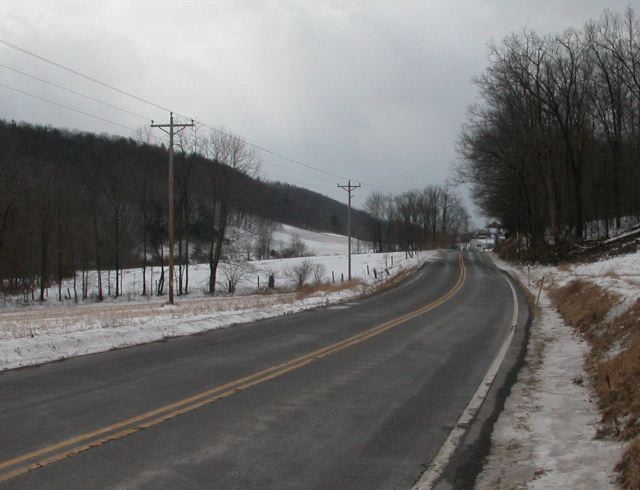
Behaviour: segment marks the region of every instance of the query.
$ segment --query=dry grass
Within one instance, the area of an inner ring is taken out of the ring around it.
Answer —
[[[354,288],[365,285],[362,281],[353,280],[351,281],[346,281],[342,283],[322,283],[315,285],[306,285],[296,291],[297,298],[301,299],[320,292],[329,293],[333,293]]]
[[[608,292],[594,284],[579,280],[575,280],[563,287],[550,289],[549,296],[565,322],[582,332],[590,342],[597,337],[603,322],[610,309],[620,302],[620,298],[616,295]]]
[[[251,308],[268,308],[275,305],[293,303],[296,298],[291,292],[271,295],[256,295],[237,297],[212,297],[188,299],[178,299],[176,307],[165,308],[162,303],[156,302],[143,303],[97,304],[78,307],[50,308],[39,310],[28,310],[0,313],[0,338],[18,338],[47,333],[55,333],[61,329],[67,332],[87,330],[98,328],[113,328],[142,322],[191,316],[214,315],[220,312],[239,311]]]
[[[636,438],[629,446],[625,452],[621,461],[615,468],[623,475],[620,481],[624,488],[635,489],[640,489],[640,439]]]
[[[297,291],[269,290],[246,296],[224,296],[193,298],[177,297],[176,307],[165,308],[160,301],[151,301],[143,303],[98,303],[72,307],[64,306],[38,309],[34,308],[5,312],[0,312],[0,340],[22,338],[44,334],[68,333],[103,328],[114,328],[139,324],[151,321],[164,321],[174,319],[215,317],[219,314],[225,314],[251,309],[265,310],[282,305],[288,305],[322,291],[328,294],[350,289],[360,289],[360,296],[365,296],[393,286],[414,272],[414,269],[407,269],[384,281],[370,287],[359,281],[354,281],[334,284],[328,283],[305,287]]]
[[[360,297],[365,297],[383,291],[392,287],[403,281],[416,272],[416,268],[410,268],[401,271],[389,278],[385,278],[374,284],[370,285],[358,280],[346,281],[343,283],[322,283],[318,285],[306,286],[296,291],[297,297],[300,299],[319,292],[331,293],[349,289],[353,289],[359,287],[363,289],[363,293]]]
[[[590,343],[591,349],[586,365],[593,374],[594,386],[602,413],[602,427],[599,432],[613,434],[621,439],[631,441],[616,469],[620,472],[620,482],[624,488],[640,489],[640,300],[624,313],[610,321],[606,321],[607,314],[621,300],[617,296],[608,292],[596,285],[582,281],[573,281],[566,286],[552,290],[550,296],[565,322],[581,331]]]

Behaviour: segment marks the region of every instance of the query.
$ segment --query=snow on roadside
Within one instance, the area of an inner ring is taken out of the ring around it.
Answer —
[[[178,305],[164,308],[160,302],[141,302],[81,305],[76,307],[36,308],[0,312],[0,371],[155,341],[170,337],[181,336],[292,313],[358,297],[383,282],[381,273],[376,280],[372,274],[366,275],[366,265],[383,270],[382,266],[394,254],[394,266],[389,268],[389,275],[384,274],[384,281],[393,278],[400,272],[415,268],[423,262],[433,260],[438,256],[438,252],[420,252],[420,257],[404,259],[404,253],[354,255],[354,269],[362,284],[353,288],[329,293],[320,291],[305,297],[286,292],[280,294],[210,297],[178,298]],[[346,257],[308,257],[304,258],[332,267],[340,272],[346,263]],[[288,268],[302,259],[267,261],[271,270],[277,270],[280,275]]]
[[[564,286],[573,280],[577,279],[592,283],[614,294],[620,298],[620,303],[609,312],[607,320],[611,320],[626,310],[640,298],[640,251],[584,264],[573,264],[561,267],[545,266],[536,266],[531,268],[530,283],[535,285],[541,278],[545,278],[545,285],[552,285],[558,287]],[[527,284],[527,278],[525,273],[523,283]]]
[[[584,370],[584,359],[589,350],[588,344],[566,325],[551,304],[545,291],[540,296],[540,313],[532,325],[526,361],[493,429],[491,451],[475,486],[480,489],[509,488],[615,488],[614,467],[622,455],[623,446],[619,442],[594,439],[601,416],[591,393],[588,377]],[[537,295],[536,280],[543,275],[557,284],[570,281],[573,271],[548,267],[533,269],[530,290]],[[528,272],[494,258],[498,266],[516,276],[526,287],[528,283]],[[597,265],[575,267],[580,271],[596,275]],[[615,278],[602,278],[603,282]]]

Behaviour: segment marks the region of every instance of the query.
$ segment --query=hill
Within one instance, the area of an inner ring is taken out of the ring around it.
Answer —
[[[167,152],[166,148],[127,138],[76,132],[48,127],[0,121],[0,276],[4,285],[19,289],[23,283],[33,283],[35,277],[60,277],[82,269],[117,269],[139,265],[142,256],[163,260],[167,229]],[[346,205],[312,191],[287,184],[266,182],[189,148],[199,148],[188,141],[180,141],[176,149],[175,166],[176,235],[180,254],[194,242],[212,243],[219,231],[220,214],[226,211],[239,220],[260,220],[277,222],[322,232],[346,234]],[[369,217],[364,211],[354,210],[352,216],[354,237],[365,238]],[[220,208],[227,196],[229,209]]]

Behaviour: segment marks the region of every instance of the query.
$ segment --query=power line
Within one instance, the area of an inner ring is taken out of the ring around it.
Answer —
[[[314,190],[309,188],[313,187],[319,188],[322,187],[322,192],[330,192],[335,189],[322,185],[313,185],[306,182],[276,173],[275,172],[269,171],[266,175],[266,177],[275,180],[279,181],[286,184],[293,184],[304,188],[308,190]]]
[[[42,61],[63,70],[124,95],[154,107],[168,112],[172,112],[171,110],[161,105],[124,90],[73,69],[46,57],[42,56],[4,40],[0,39],[0,44]],[[288,157],[278,152],[271,150],[242,138],[239,139],[252,148],[253,148],[314,171],[333,177],[344,179],[345,177],[341,175],[322,169],[293,158]],[[229,133],[196,120],[197,123],[211,130],[219,132],[228,135]],[[187,119],[192,119],[178,112],[173,111],[177,116]]]
[[[52,101],[31,93],[0,83],[0,87],[2,87],[16,92],[65,109],[71,111],[114,125],[123,128],[133,131],[135,131],[135,128],[130,127],[90,113],[62,104]]]
[[[265,172],[264,176],[267,180],[276,181],[286,184],[295,185],[303,188],[309,190],[323,194],[330,194],[336,191],[334,188],[324,184],[311,184],[302,180],[297,179],[270,171],[266,173]]]
[[[167,108],[119,88],[68,67],[43,56],[37,54],[1,39],[0,38],[0,43],[10,48],[18,51],[40,60],[51,65],[90,81],[142,102],[167,112],[171,112],[171,110]]]
[[[5,84],[0,83],[1,87],[64,109],[135,132],[137,130],[131,127],[64,104],[59,103]],[[92,97],[26,73],[0,63],[0,66],[25,76],[50,85],[68,92],[88,99],[147,120],[147,117],[98,99]],[[244,140],[243,141],[248,145],[306,167],[330,175],[340,176],[327,172],[321,170],[281,155]],[[297,180],[270,172],[272,176],[297,184],[307,188],[317,186],[317,181],[313,184]],[[318,179],[316,176],[266,160],[261,160],[265,163],[315,179]],[[229,134],[217,128],[212,127],[203,123],[199,123],[212,130],[225,134]],[[320,179],[324,183],[334,183],[324,179]],[[161,138],[153,137],[155,140],[165,142]],[[326,193],[328,187],[323,186]]]
[[[316,176],[300,170],[292,168],[273,162],[269,160],[260,159],[260,163],[265,163],[269,165],[272,165],[281,169],[296,173],[319,181],[333,185],[335,182],[327,179],[323,179]]]
[[[242,142],[251,147],[295,164],[320,173],[341,179],[344,179],[344,176],[318,168],[295,159],[288,157],[277,152],[273,151],[251,142],[239,136],[239,138]],[[201,121],[196,119],[196,123],[211,130],[227,136],[231,135],[231,133],[222,129],[213,127]],[[177,113],[175,113],[181,117],[186,118],[188,117]]]
[[[53,101],[37,95],[0,83],[0,87],[31,97],[55,106],[101,121],[135,132],[135,128],[119,123],[73,107]],[[164,139],[153,136],[152,137],[156,142],[166,143]]]
[[[4,68],[24,76],[49,85],[72,94],[76,95],[101,104],[103,105],[123,112],[140,118],[146,121],[150,120],[151,118],[118,106],[114,105],[110,103],[76,91],[46,80],[24,72],[6,65],[0,63],[0,67]]]
[[[245,140],[245,144],[246,143],[255,148],[290,162],[327,175],[338,178],[344,178],[344,177],[334,173],[320,169],[310,165],[304,163],[295,159],[290,158],[273,151],[267,149],[255,144],[249,142]]]

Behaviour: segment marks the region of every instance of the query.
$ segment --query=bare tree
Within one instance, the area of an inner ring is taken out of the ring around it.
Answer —
[[[326,274],[326,269],[324,265],[320,263],[314,263],[312,270],[313,282],[315,286],[319,286],[324,281]]]
[[[229,260],[221,264],[223,272],[228,288],[229,294],[234,294],[239,283],[243,278],[255,271],[251,264],[243,260]]]
[[[210,132],[206,147],[207,155],[215,163],[209,167],[211,188],[210,209],[213,224],[209,255],[209,266],[210,270],[209,285],[209,293],[214,295],[215,289],[217,268],[221,256],[226,234],[229,216],[238,196],[233,195],[233,188],[236,178],[243,173],[251,175],[257,171],[258,165],[254,152],[241,138],[230,134],[222,128]]]
[[[306,259],[295,263],[290,269],[285,272],[285,274],[289,280],[292,286],[298,289],[302,288],[312,274],[314,270],[314,262],[308,259]]]

